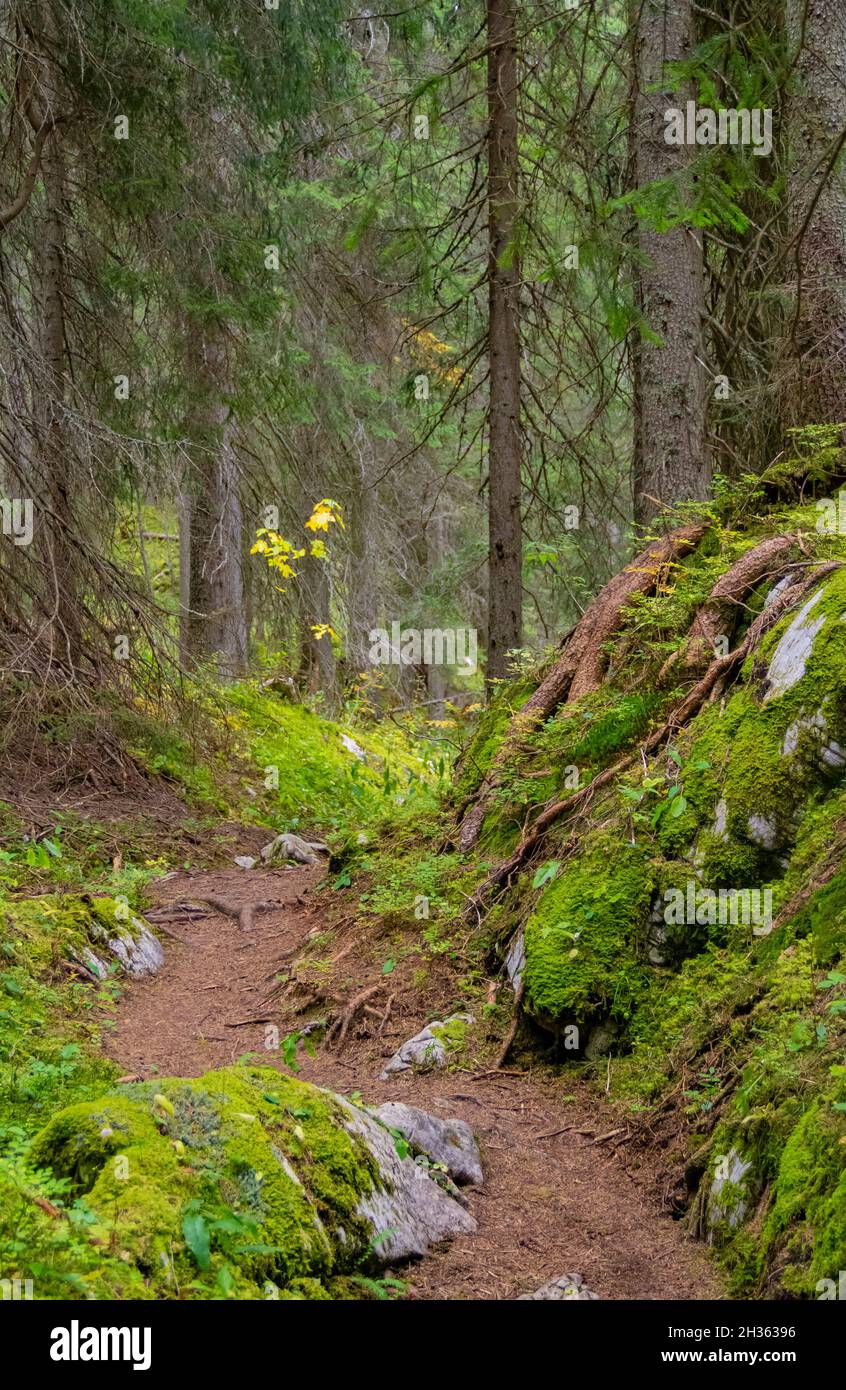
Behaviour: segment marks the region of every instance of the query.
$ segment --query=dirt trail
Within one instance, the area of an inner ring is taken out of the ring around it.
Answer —
[[[577,1271],[603,1299],[697,1299],[721,1297],[720,1283],[704,1251],[687,1237],[681,1224],[660,1213],[645,1169],[637,1181],[625,1169],[623,1156],[593,1141],[611,1127],[603,1110],[579,1083],[530,1073],[477,1078],[459,1071],[377,1080],[385,1056],[425,1021],[400,1006],[380,1036],[374,1026],[363,1040],[355,1028],[340,1054],[322,1047],[313,1059],[300,1053],[300,1077],[345,1093],[360,1091],[367,1102],[400,1100],[469,1121],[480,1142],[486,1174],[484,1187],[469,1192],[470,1207],[480,1226],[475,1237],[461,1237],[404,1274],[411,1299],[511,1299],[565,1272]],[[208,894],[229,902],[272,900],[279,905],[256,916],[255,932],[246,936],[234,921],[208,908],[208,916],[166,917],[165,966],[153,980],[133,984],[125,995],[107,1048],[127,1073],[195,1076],[253,1051],[265,1063],[283,1067],[280,1052],[265,1051],[265,1021],[277,1022],[282,1036],[293,1026],[279,1019],[278,1005],[263,1003],[284,965],[321,927],[319,912],[306,896],[322,869],[289,868],[280,870],[179,873],[160,881],[153,889],[158,910]]]

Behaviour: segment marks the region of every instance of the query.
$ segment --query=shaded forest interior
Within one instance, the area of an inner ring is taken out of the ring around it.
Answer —
[[[1,0],[0,37],[0,1277],[45,1299],[684,1298],[828,1299],[846,1265],[846,783],[846,5],[830,0],[397,0],[384,12],[339,0]],[[538,1142],[557,1144],[552,1168],[575,1191],[594,1164],[602,1211],[581,1194],[583,1229],[613,1213],[599,1241],[565,1242],[552,1188],[531,1204],[518,1184]],[[445,1110],[467,1152],[456,1172],[435,1153]],[[511,1075],[523,1118],[503,1131],[496,1087]],[[423,1165],[429,1194],[419,1211],[407,1165]],[[522,1251],[502,1214],[512,1202],[529,1236]]]

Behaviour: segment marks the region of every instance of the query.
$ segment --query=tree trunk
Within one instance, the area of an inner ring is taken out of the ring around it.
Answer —
[[[488,428],[489,460],[489,585],[487,679],[506,676],[508,652],[522,644],[522,555],[521,500],[519,262],[517,243],[518,173],[516,12],[513,0],[488,0],[488,117],[489,351],[490,395]]]
[[[187,428],[194,447],[188,486],[190,505],[189,590],[184,629],[186,655],[192,664],[212,660],[223,677],[232,679],[243,671],[246,660],[246,635],[244,619],[242,575],[242,518],[237,460],[233,443],[235,425],[228,406],[228,347],[225,326],[209,319],[192,320],[188,327],[187,342],[191,355],[194,402]]]
[[[52,653],[60,661],[75,669],[81,652],[78,560],[73,541],[77,531],[78,488],[74,476],[72,447],[65,412],[67,359],[66,355],[65,280],[67,208],[65,190],[65,163],[60,130],[55,124],[60,114],[59,80],[52,55],[58,42],[55,16],[50,5],[39,6],[34,13],[36,24],[26,30],[33,48],[32,79],[39,100],[29,99],[28,115],[35,131],[52,126],[41,151],[41,176],[43,187],[43,212],[36,254],[36,294],[38,303],[43,391],[35,411],[38,423],[40,490],[46,505],[42,542],[45,565],[44,590]]]
[[[712,471],[706,448],[706,373],[702,365],[705,304],[704,262],[700,231],[679,227],[659,233],[641,222],[637,230],[638,268],[637,302],[648,329],[660,337],[660,345],[646,340],[641,331],[634,339],[632,363],[635,401],[634,504],[636,522],[646,524],[669,502],[706,499]],[[665,63],[688,59],[695,43],[691,0],[633,0],[634,80],[631,164],[634,186],[640,189],[654,181],[683,176],[695,149],[665,143],[665,111],[670,107],[682,107],[694,94],[686,89],[674,93],[666,89]]]
[[[318,636],[313,630],[315,626],[327,626],[330,622],[331,587],[327,561],[306,554],[298,563],[297,593],[298,597],[300,649],[300,680],[310,692],[321,691],[330,705],[335,702],[337,694],[337,676],[335,656],[331,636],[328,632]]]
[[[797,54],[793,94],[788,107],[788,236],[790,248],[788,278],[793,282],[794,298],[787,325],[788,388],[785,392],[785,425],[832,424],[846,421],[846,163],[842,149],[846,127],[846,94],[842,83],[846,65],[846,7],[841,0],[789,0],[787,14],[790,49]]]
[[[368,456],[364,445],[358,447],[358,461],[352,456],[342,499],[345,503],[346,549],[343,586],[346,593],[346,666],[349,674],[369,670],[371,641],[368,634],[376,625],[379,606],[376,557],[380,542],[373,530],[373,498],[369,483]]]
[[[187,669],[189,664],[189,619],[191,595],[190,574],[191,552],[191,500],[187,490],[187,479],[183,478],[180,483],[180,489],[177,499],[177,512],[179,543],[179,654],[180,664],[183,670]]]
[[[434,575],[436,582],[436,591],[439,591],[439,577],[440,567],[448,548],[446,517],[441,510],[436,510],[431,516],[425,529],[421,558],[423,572],[430,583]],[[443,668],[431,662],[425,667],[427,710],[427,717],[432,720],[443,720],[445,716],[445,700],[447,688],[446,674]],[[443,626],[442,616],[436,612],[437,626]]]

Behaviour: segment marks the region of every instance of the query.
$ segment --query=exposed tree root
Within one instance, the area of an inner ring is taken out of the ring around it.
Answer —
[[[766,539],[745,553],[715,584],[707,600],[698,611],[683,644],[664,664],[658,676],[658,685],[662,684],[666,676],[681,667],[685,676],[703,675],[713,658],[719,638],[731,638],[738,608],[749,594],[768,576],[773,577],[784,569],[784,561],[790,549],[797,544],[797,536],[786,534]]]
[[[503,1067],[514,1041],[519,1023],[520,1015],[520,1009],[524,991],[522,980],[515,993],[514,1002],[513,1017],[506,1036],[491,1070],[491,1075]]]
[[[729,677],[736,672],[765,635],[789,609],[801,603],[807,594],[820,580],[841,567],[841,563],[833,561],[820,564],[810,573],[798,575],[752,623],[743,641],[732,651],[712,661],[708,669],[665,723],[653,732],[636,752],[626,755],[599,774],[586,786],[563,799],[547,803],[528,832],[511,855],[496,868],[469,899],[465,912],[468,916],[479,912],[491,891],[507,883],[527,861],[543,839],[550,825],[564,815],[572,815],[642,756],[648,756],[696,715],[707,700],[724,687]]]
[[[342,1047],[350,1026],[358,1013],[362,1010],[369,999],[383,988],[385,982],[381,980],[376,983],[368,986],[356,993],[340,1013],[336,1016],[326,1033],[325,1041],[327,1046],[335,1042],[337,1050]]]
[[[590,605],[570,635],[561,655],[533,694],[512,717],[509,728],[495,757],[460,825],[459,847],[463,853],[476,843],[494,790],[499,784],[502,769],[513,756],[515,745],[540,723],[549,718],[565,700],[572,701],[597,688],[601,684],[607,664],[605,645],[619,632],[625,621],[627,604],[634,595],[647,593],[655,586],[662,571],[680,556],[694,548],[707,529],[705,523],[679,528],[651,543],[625,568],[610,581]]]

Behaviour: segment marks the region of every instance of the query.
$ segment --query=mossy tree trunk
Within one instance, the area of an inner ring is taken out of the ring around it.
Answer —
[[[490,402],[488,426],[489,444],[489,584],[487,678],[502,678],[507,674],[508,652],[522,644],[522,574],[519,303],[520,265],[518,250],[518,161],[516,8],[512,0],[488,0],[488,256]]]

